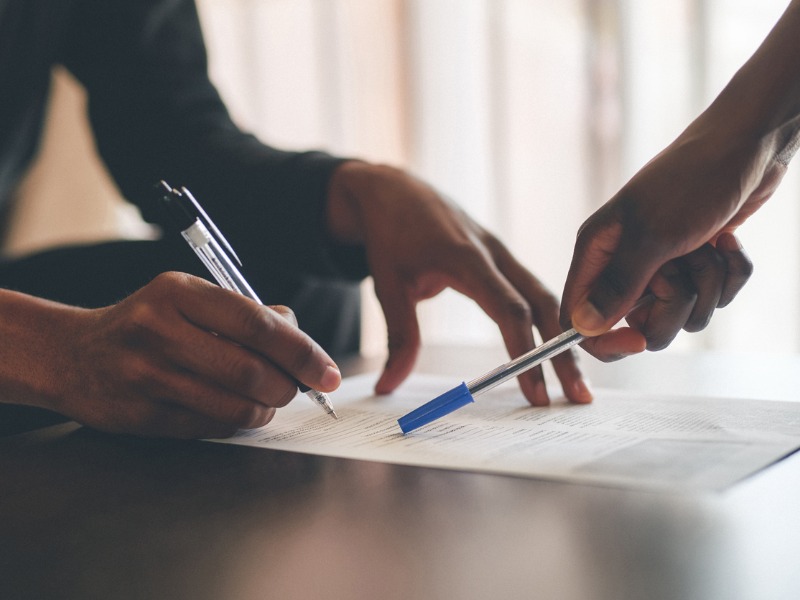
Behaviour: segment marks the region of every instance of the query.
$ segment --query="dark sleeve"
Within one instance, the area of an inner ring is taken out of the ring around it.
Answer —
[[[276,261],[292,272],[359,280],[366,275],[366,262],[361,248],[338,247],[326,237],[325,206],[329,177],[342,160],[321,152],[288,152],[269,147],[233,124],[217,91],[208,79],[206,52],[194,1],[188,0],[76,0],[64,49],[63,63],[87,87],[91,122],[100,154],[125,197],[139,206],[145,220],[159,224],[164,216],[153,202],[152,187],[162,178],[174,186],[190,188],[235,247],[243,260]]]

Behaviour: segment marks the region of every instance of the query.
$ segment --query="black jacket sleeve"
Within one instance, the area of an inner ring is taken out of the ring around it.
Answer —
[[[61,62],[87,87],[91,121],[100,154],[125,197],[139,206],[145,220],[159,224],[165,218],[153,200],[153,186],[161,179],[190,189],[236,248],[243,260],[271,261],[288,272],[356,280],[366,275],[366,262],[361,248],[336,247],[326,236],[325,203],[330,175],[342,160],[320,152],[286,152],[268,146],[236,127],[207,74],[207,57],[196,8],[192,0],[76,0],[71,16]]]

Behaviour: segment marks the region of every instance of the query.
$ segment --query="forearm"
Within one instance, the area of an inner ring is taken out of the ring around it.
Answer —
[[[141,3],[122,0],[77,0],[69,36],[63,47],[63,61],[88,89],[91,122],[100,153],[125,197],[139,206],[145,219],[162,225],[166,217],[153,198],[153,187],[161,178],[176,186],[186,185],[197,196],[248,265],[279,257],[276,265],[291,274],[352,278],[346,265],[341,265],[327,241],[324,213],[330,175],[342,160],[320,152],[293,152],[273,148],[240,130],[232,121],[222,99],[208,78],[205,46],[194,4],[189,0],[150,0]]]
[[[797,149],[800,132],[800,0],[793,0],[767,37],[753,55],[737,72],[706,112],[712,124],[725,128],[741,142],[759,144],[767,155],[786,165]]]
[[[61,383],[73,374],[63,372],[61,365],[65,347],[54,343],[61,333],[69,329],[73,314],[81,309],[59,304],[8,290],[0,290],[0,402],[4,403],[34,406],[57,411],[60,403]]]

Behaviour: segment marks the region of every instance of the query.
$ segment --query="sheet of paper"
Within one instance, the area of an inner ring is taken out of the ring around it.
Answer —
[[[348,378],[331,397],[340,419],[336,422],[301,395],[278,412],[272,423],[262,428],[241,432],[230,439],[214,441],[313,454],[400,464],[633,487],[667,487],[671,489],[721,489],[773,463],[800,448],[800,403],[770,401],[683,397],[595,389],[595,402],[589,405],[571,405],[562,400],[542,409],[530,407],[512,381],[478,397],[476,402],[404,436],[396,423],[399,417],[460,383],[451,378],[415,375],[392,395],[375,397],[372,392],[376,374]]]

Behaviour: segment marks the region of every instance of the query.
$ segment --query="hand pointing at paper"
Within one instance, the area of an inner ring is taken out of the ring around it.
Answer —
[[[385,315],[389,341],[389,357],[376,387],[377,393],[389,393],[398,387],[412,370],[420,347],[420,333],[415,305],[449,287],[474,300],[498,325],[509,354],[514,358],[534,348],[534,326],[545,340],[560,334],[557,300],[509,251],[498,239],[428,185],[405,172],[391,167],[351,161],[339,168],[332,179],[328,206],[329,228],[333,237],[342,243],[363,244],[377,295]],[[572,353],[564,353],[552,361],[565,394],[571,402],[586,403],[592,398]],[[550,400],[540,367],[519,376],[519,383],[526,398],[532,405],[546,405]]]
[[[733,232],[768,200],[778,186],[800,141],[800,2],[794,1],[754,56],[741,69],[713,103],[675,141],[640,170],[613,198],[591,216],[580,229],[563,295],[562,326],[570,325],[594,339],[584,341],[584,348],[602,360],[610,360],[646,349],[656,350],[666,347],[679,330],[696,331],[704,327],[715,308],[726,306],[745,284],[753,268]],[[631,327],[607,332],[647,290],[655,299],[649,306],[635,311],[626,319]]]

